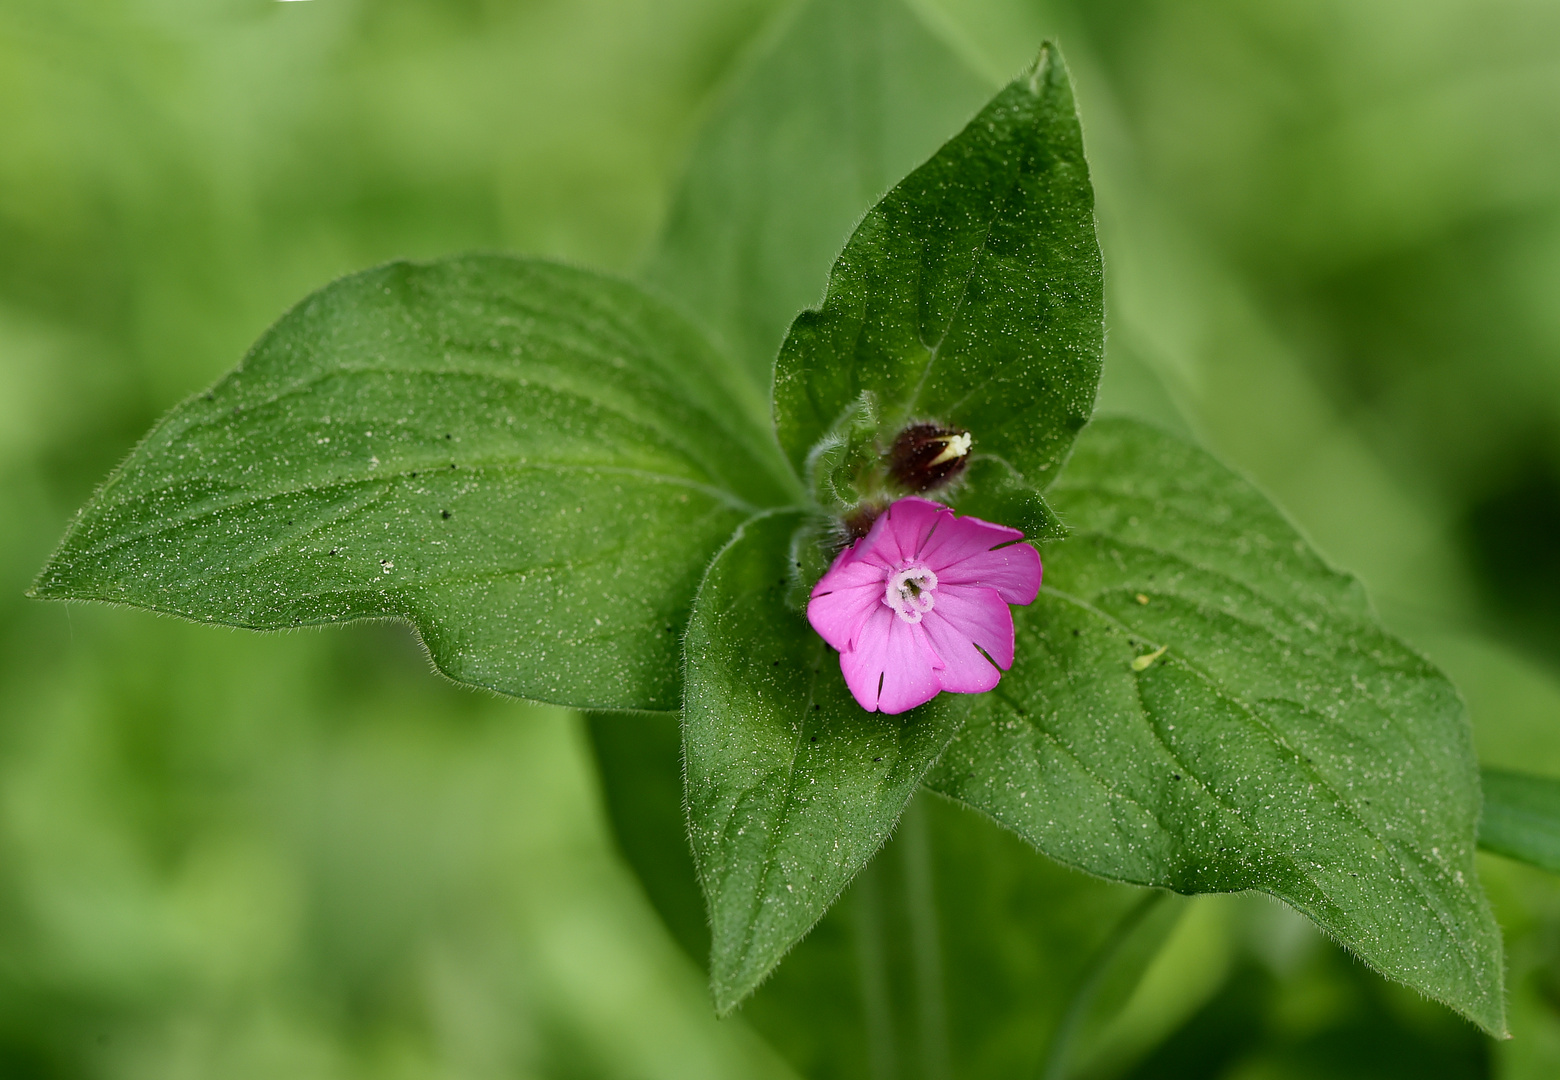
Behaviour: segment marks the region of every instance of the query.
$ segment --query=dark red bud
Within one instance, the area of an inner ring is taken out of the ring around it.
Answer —
[[[967,464],[971,438],[968,431],[927,423],[909,425],[896,437],[889,454],[889,471],[894,480],[911,492],[921,493],[946,485],[961,473]]]
[[[847,513],[841,522],[846,535],[845,543],[849,544],[867,535],[876,519],[882,513],[882,508],[872,503],[863,503]]]

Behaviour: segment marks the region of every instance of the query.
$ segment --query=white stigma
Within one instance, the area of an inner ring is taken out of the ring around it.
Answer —
[[[911,565],[894,572],[887,578],[883,603],[893,609],[900,619],[908,623],[920,623],[925,613],[932,611],[935,603],[934,595],[938,582],[936,574],[929,568],[921,565]]]

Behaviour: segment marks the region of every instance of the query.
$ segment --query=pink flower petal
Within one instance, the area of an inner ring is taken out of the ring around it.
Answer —
[[[833,564],[814,587],[809,600],[807,615],[814,629],[832,646],[842,652],[854,647],[858,633],[865,619],[882,599],[886,574],[884,567],[859,557],[868,545],[864,537],[838,555]]]
[[[874,610],[883,607],[884,584],[882,571],[878,570],[874,579],[868,583],[824,589],[826,578],[821,580],[808,604],[807,616],[814,629],[825,641],[842,653],[856,647],[863,626]]]
[[[884,567],[894,567],[914,556],[941,515],[953,518],[953,511],[928,499],[906,498],[899,501],[881,513],[863,538],[856,543],[856,557]]]
[[[944,566],[949,566],[984,553],[997,546],[1021,539],[1025,535],[1020,530],[987,522],[978,518],[952,516],[951,511],[948,519],[938,523],[935,533],[924,545],[920,554],[935,569]]]
[[[1038,552],[1028,543],[1018,542],[996,550],[979,551],[946,565],[940,565],[928,558],[928,565],[937,573],[939,582],[954,585],[982,586],[996,590],[1003,600],[1010,604],[1028,605],[1034,601],[1041,585],[1043,568]],[[939,528],[934,544],[942,534]]]
[[[898,617],[884,604],[868,618],[855,649],[840,654],[841,669],[848,687],[860,705],[866,710],[897,714],[930,700],[942,689],[933,665],[937,658],[920,625],[908,623]]]
[[[930,500],[913,496],[899,499],[890,506],[885,515],[890,518],[892,530],[898,539],[901,551],[906,558],[917,554],[925,538],[942,517],[952,517],[952,512],[946,505]]]
[[[842,674],[856,699],[866,710],[899,713],[926,702],[941,691],[972,693],[991,690],[1014,661],[1014,627],[1008,603],[1032,603],[1041,584],[1042,568],[1038,553],[1028,544],[1014,543],[1024,535],[1017,530],[971,518],[958,518],[948,507],[914,496],[897,501],[875,521],[868,534],[839,556],[811,593],[807,617],[819,634],[839,651]],[[893,607],[885,598],[890,581],[899,582],[901,573],[925,586],[925,607],[909,593],[896,592]]]
[[[1008,605],[995,590],[977,586],[939,586],[936,592],[935,608],[923,618],[922,626],[936,619],[939,628],[926,627],[940,656],[952,667],[953,660],[944,649],[943,641],[950,634],[986,652],[1003,671],[1012,667],[1015,647],[1015,628]]]
[[[975,693],[989,691],[997,685],[1002,672],[947,620],[940,618],[935,610],[923,618],[921,625],[933,647],[945,663],[936,673],[941,690],[958,693]]]
[[[865,536],[859,539],[836,560],[835,567],[841,566],[847,559],[861,564],[875,567],[881,572],[885,572],[896,562],[897,544],[884,538],[890,526],[887,514],[879,516]]]

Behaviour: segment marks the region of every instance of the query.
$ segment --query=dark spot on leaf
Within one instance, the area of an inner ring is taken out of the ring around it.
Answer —
[[[818,703],[814,703],[813,706],[814,711],[817,711],[821,709],[821,704]]]
[[[810,739],[810,742],[815,743],[819,740],[817,735],[813,735]]]
[[[780,660],[776,659],[778,660],[773,661],[773,665],[771,666],[779,666],[780,664]]]
[[[1172,774],[1174,780],[1179,781],[1183,778],[1178,774]]]
[[[452,439],[452,435],[448,433],[444,436],[446,440],[448,440]]]
[[[875,763],[883,761],[882,757],[874,757],[873,762],[874,760]]]
[[[450,519],[452,515],[450,511],[446,509],[441,511],[441,517],[446,520]]]

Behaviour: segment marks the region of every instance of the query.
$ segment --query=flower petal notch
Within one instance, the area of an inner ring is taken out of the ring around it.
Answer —
[[[949,508],[924,498],[901,498],[878,517],[867,534],[841,553],[811,592],[807,612],[810,624],[840,655],[841,672],[854,698],[865,710],[897,715],[928,701],[941,692],[978,693],[993,689],[1014,660],[1014,625],[1008,605],[1033,603],[1042,581],[1042,560],[1020,530],[954,514]]]

